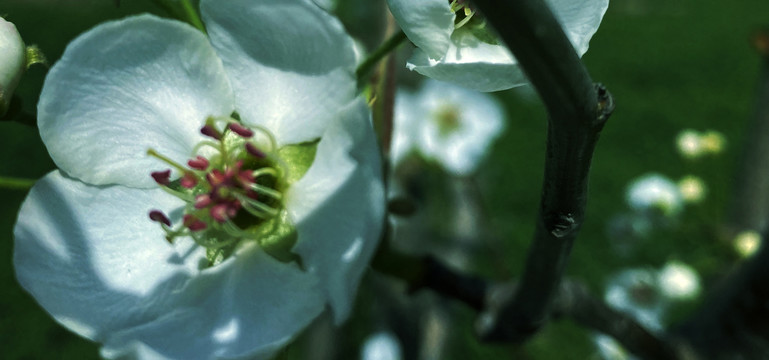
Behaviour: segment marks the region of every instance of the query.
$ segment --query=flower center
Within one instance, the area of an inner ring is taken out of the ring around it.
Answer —
[[[446,137],[455,131],[461,126],[460,111],[455,105],[444,105],[437,109],[433,114],[433,120],[437,126],[438,132],[441,137]]]
[[[176,169],[181,174],[179,178],[171,181],[171,170],[152,172],[151,176],[165,191],[185,201],[180,223],[173,227],[168,217],[159,210],[151,210],[150,219],[159,223],[166,233],[166,238],[171,244],[176,238],[189,236],[199,245],[206,248],[210,267],[227,258],[241,241],[252,239],[260,242],[271,235],[279,234],[281,238],[290,237],[291,230],[283,203],[288,167],[279,155],[279,150],[274,137],[267,129],[256,126],[247,127],[233,117],[209,117],[200,132],[209,138],[194,146],[193,157],[184,166],[150,148],[147,153]],[[288,256],[275,256],[288,261],[295,260]]]
[[[468,32],[481,41],[489,44],[496,45],[499,43],[497,35],[486,26],[486,20],[471,7],[468,0],[449,0],[450,9],[455,15],[455,31],[461,29]]]
[[[466,0],[450,0],[449,2],[451,11],[456,14],[455,21],[455,29],[458,29],[467,24],[473,17],[476,13],[470,6]]]

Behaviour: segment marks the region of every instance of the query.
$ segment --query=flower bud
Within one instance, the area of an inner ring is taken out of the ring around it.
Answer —
[[[11,98],[21,76],[25,69],[26,57],[26,53],[25,46],[15,26],[2,18],[0,18],[0,116],[5,114],[10,103]]]

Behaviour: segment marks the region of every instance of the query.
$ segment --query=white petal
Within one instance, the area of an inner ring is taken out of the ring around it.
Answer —
[[[450,36],[454,29],[455,14],[450,11],[449,2],[444,0],[387,0],[391,12],[399,25],[410,40],[430,57],[439,61],[446,53],[450,44]]]
[[[444,58],[440,61],[433,60],[424,52],[419,49],[415,50],[407,65],[408,68],[434,79],[453,83],[473,90],[487,92],[507,89],[525,84],[527,79],[508,50],[504,46],[488,44],[479,40],[466,31],[456,31],[452,37],[452,42]]]
[[[489,95],[469,90],[454,85],[428,80],[420,93],[421,99],[429,111],[422,119],[410,119],[415,122],[421,121],[423,125],[418,133],[420,137],[418,142],[419,148],[426,157],[438,160],[447,171],[459,176],[464,176],[474,172],[478,165],[484,158],[491,144],[500,134],[504,127],[504,120],[500,105]],[[442,109],[449,107],[443,111],[457,111],[458,127],[447,134],[443,134],[439,124],[434,118]]]
[[[287,194],[286,207],[296,226],[299,238],[294,251],[300,255],[307,270],[317,275],[333,309],[336,321],[341,322],[348,315],[361,275],[366,268],[381,235],[384,215],[384,195],[381,177],[380,156],[366,106],[360,98],[330,126],[320,141],[314,162],[303,178],[292,186]]]
[[[55,319],[73,331],[89,339],[100,340],[111,332],[148,321],[161,314],[172,299],[172,291],[182,287],[197,267],[198,253],[189,253],[189,247],[168,245],[160,226],[148,218],[149,209],[159,209],[166,212],[179,207],[181,201],[159,190],[139,190],[120,186],[102,187],[90,186],[64,176],[57,171],[47,175],[34,186],[23,204],[14,230],[15,238],[14,263],[18,280]]]
[[[229,115],[233,110],[231,90],[219,61],[204,34],[183,23],[144,15],[100,25],[74,40],[47,76],[38,107],[38,123],[42,138],[55,162],[62,170],[83,181],[94,184],[118,184],[140,187],[154,186],[149,170],[167,167],[145,153],[151,147],[177,161],[185,161],[194,145],[202,139],[199,129],[209,115]]]
[[[528,81],[513,56],[503,44],[493,45],[480,41],[467,30],[461,28],[452,32],[450,43],[444,54],[438,55],[426,50],[425,46],[414,42],[420,48],[412,55],[407,67],[431,78],[454,83],[474,90],[487,92],[507,89],[525,84]],[[548,3],[559,21],[564,27],[565,32],[580,56],[587,51],[589,41],[597,29],[608,6],[608,0],[548,0]]]
[[[416,139],[414,135],[418,132],[420,123],[425,115],[421,105],[415,95],[404,89],[402,89],[396,92],[392,136],[390,150],[390,163],[393,169],[410,153],[415,150],[416,144]]]
[[[236,107],[245,123],[262,125],[274,133],[280,144],[298,143],[319,138],[338,111],[353,99],[356,89],[354,74],[355,66],[355,54],[352,40],[345,32],[339,21],[306,0],[270,0],[264,1],[238,0],[222,2],[203,0],[200,5],[211,40],[221,58],[230,77],[236,97]]]
[[[161,359],[269,359],[323,311],[324,299],[313,275],[302,272],[296,265],[281,263],[263,252],[253,244],[248,244],[233,257],[219,265],[205,271],[191,282],[182,292],[181,301],[166,313],[149,323],[114,334],[108,340],[102,350],[102,356],[109,358],[128,357],[133,359],[149,352],[148,348]]]
[[[609,0],[547,0],[547,2],[564,29],[564,30],[580,57],[587,51],[589,41],[597,30],[604,15],[608,7]]]

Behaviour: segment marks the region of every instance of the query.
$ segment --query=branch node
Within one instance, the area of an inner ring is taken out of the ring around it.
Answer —
[[[596,91],[598,107],[598,112],[595,125],[602,127],[614,111],[615,107],[615,102],[613,97],[606,87],[601,83],[595,83],[594,87]]]

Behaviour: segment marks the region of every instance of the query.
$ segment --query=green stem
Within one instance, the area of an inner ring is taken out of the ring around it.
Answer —
[[[383,58],[400,45],[407,37],[403,31],[398,31],[389,38],[367,58],[360,64],[356,70],[356,76],[359,80],[369,73],[374,66]]]
[[[33,186],[36,181],[35,179],[16,178],[10,177],[0,177],[0,188],[25,190],[29,189]]]

